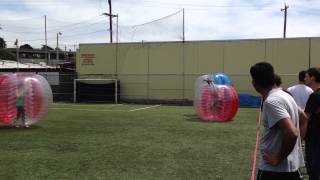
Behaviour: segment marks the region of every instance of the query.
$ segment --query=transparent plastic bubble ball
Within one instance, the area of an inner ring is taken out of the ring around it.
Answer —
[[[219,85],[223,85],[232,86],[232,82],[229,76],[224,73],[218,72],[220,73],[213,73],[211,77],[212,77],[212,80],[214,84]]]
[[[29,125],[35,124],[47,114],[49,107],[52,102],[52,91],[49,84],[46,79],[39,75],[31,73],[9,73],[7,74],[1,74],[0,77],[0,125],[7,126],[17,123],[19,117],[18,103],[19,99],[24,99],[21,101],[21,105],[24,114],[23,117],[26,124]]]
[[[194,103],[194,107],[197,114],[200,119],[204,121],[214,121],[223,122],[230,121],[236,115],[238,108],[239,101],[238,96],[236,90],[232,86],[222,85],[218,85],[214,84],[209,75],[205,75],[200,77],[196,81],[195,86]]]

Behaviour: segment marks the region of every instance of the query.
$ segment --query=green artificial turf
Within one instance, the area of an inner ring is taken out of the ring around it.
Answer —
[[[256,134],[256,119],[259,109],[249,108],[240,108],[233,121],[225,123],[203,122],[196,117],[192,106],[160,106],[137,110],[139,108],[145,108],[154,105],[113,105],[73,104],[55,103],[51,107],[48,115],[37,124],[27,129],[20,129],[0,128],[0,179],[19,179],[23,180],[46,179],[77,179],[144,180],[200,180],[217,179],[226,180],[230,179],[241,180],[250,179],[252,164],[252,154],[254,149]]]

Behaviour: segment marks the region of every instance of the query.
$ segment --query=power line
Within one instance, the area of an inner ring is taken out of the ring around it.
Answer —
[[[259,3],[252,4],[254,3],[250,4],[246,3],[247,4],[236,4],[230,5],[222,4],[215,4],[209,3],[211,4],[188,3],[182,3],[168,2],[164,2],[148,0],[144,0],[144,2],[151,4],[167,5],[172,6],[180,6],[189,7],[187,6],[194,7],[204,7],[209,8],[207,7],[216,8],[238,8],[245,7],[243,8],[249,7],[266,6],[270,6],[270,3],[263,3],[257,4]],[[216,3],[216,1],[214,2]]]
[[[157,19],[153,20],[140,24],[132,25],[122,26],[120,27],[134,28],[139,26],[143,26],[149,24],[159,21],[160,21],[169,17],[176,15],[180,13],[182,13],[183,9],[180,9],[180,10],[173,13]]]
[[[64,39],[72,37],[74,37],[86,35],[95,34],[103,32],[107,32],[107,30],[105,29],[101,29],[96,31],[91,32],[81,33],[71,35],[63,36]],[[22,41],[22,42],[26,42],[28,41],[32,42],[37,41],[42,41],[46,39],[42,38],[39,38],[37,39],[27,39]],[[51,37],[53,38],[48,38],[48,40],[55,40],[55,37]],[[14,42],[12,41],[7,41],[10,42]]]
[[[13,22],[20,21],[24,21],[22,22],[28,21],[34,19],[40,19],[41,18],[42,19],[44,17],[40,16],[36,16],[32,17],[19,19],[8,19],[8,17],[5,19],[0,19],[1,22],[12,22],[15,21]]]
[[[200,6],[179,6],[161,5],[156,5],[158,6],[153,5],[149,4],[151,5],[144,5],[142,6],[156,9],[174,9],[176,10],[184,8],[186,10],[191,11],[189,10],[196,11],[212,11],[214,8],[215,12],[217,10],[221,10],[232,9],[232,11],[242,11],[255,10],[259,9],[259,10],[263,9],[265,10],[269,9],[273,11],[274,10],[272,6],[266,6],[262,7],[254,6],[241,7],[225,6],[204,6],[198,7]]]
[[[70,23],[70,24],[59,26],[57,26],[57,28],[66,27],[72,26],[76,26],[80,24],[86,24],[86,22],[91,22],[97,19],[98,18],[102,17],[100,16],[96,16],[94,17],[93,17],[89,19],[73,23],[67,22],[62,21],[50,18],[48,19],[52,19],[50,20],[55,21],[61,23],[66,23],[64,24],[69,23]]]
[[[10,33],[19,34],[37,34],[42,33],[44,32],[36,31],[38,32],[34,31],[14,31],[2,30],[2,31]]]
[[[56,6],[57,5],[61,5],[61,3],[66,3],[64,2],[69,1],[69,3],[73,3],[81,0],[74,1],[76,0],[54,0],[56,1],[48,0],[28,0],[27,2],[19,0],[1,0],[0,3],[2,5],[20,5],[25,4],[42,5],[52,5]],[[93,1],[98,1],[96,0],[90,0]]]
[[[92,26],[101,24],[102,25],[104,20],[100,20],[96,22],[94,22],[94,19],[91,19],[90,23],[84,23],[89,21],[90,20],[85,21],[81,21],[76,23],[67,24],[69,25],[56,26],[53,28],[48,28],[48,33],[56,33],[56,31],[69,31],[77,29],[81,27]],[[24,26],[20,25],[20,26],[8,24],[7,25],[3,25],[3,27],[2,31],[10,33],[21,34],[36,34],[44,32],[38,30],[42,28],[29,26],[27,25]],[[26,31],[20,31],[20,28],[21,29],[29,29]],[[34,30],[32,29],[36,29],[39,31]],[[15,29],[19,29],[19,30],[15,30]],[[27,24],[30,24],[30,20],[29,23]]]
[[[81,24],[80,24],[76,26],[71,27],[73,26],[71,26],[63,28],[63,27],[61,28],[57,28],[51,29],[47,32],[65,31],[70,31],[78,29],[81,27],[81,28],[89,26],[98,25],[100,24],[102,26],[106,23],[102,21],[105,21],[103,20],[100,21],[95,23]]]

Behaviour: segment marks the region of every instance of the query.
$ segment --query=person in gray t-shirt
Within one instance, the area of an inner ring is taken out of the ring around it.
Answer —
[[[250,72],[252,79],[252,84],[256,91],[261,94],[263,99],[261,120],[263,125],[262,133],[260,141],[261,160],[257,177],[258,180],[275,179],[290,179],[297,180],[302,178],[298,169],[304,165],[303,155],[301,145],[300,129],[299,124],[306,122],[306,116],[299,108],[292,97],[287,93],[275,86],[274,71],[272,65],[266,62],[260,62],[251,67]]]

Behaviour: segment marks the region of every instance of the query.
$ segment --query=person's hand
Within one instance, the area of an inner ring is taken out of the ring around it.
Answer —
[[[281,160],[282,161],[279,154],[275,153],[273,153],[269,152],[265,154],[264,153],[263,158],[267,163],[273,165],[271,166],[275,166],[279,164],[280,164]]]

